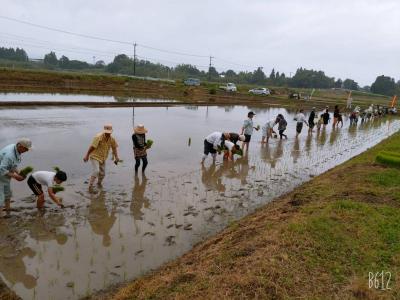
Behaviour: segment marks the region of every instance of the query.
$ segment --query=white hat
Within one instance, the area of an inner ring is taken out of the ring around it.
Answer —
[[[135,127],[134,128],[134,133],[139,134],[146,134],[148,131],[144,126],[143,124],[139,124]]]
[[[24,147],[29,150],[30,149],[32,148],[32,143],[30,139],[26,138],[22,138],[17,141],[17,146],[18,144]]]
[[[104,128],[103,132],[105,133],[109,133],[110,135],[113,131],[112,124],[108,123],[110,124],[106,124],[105,123]]]

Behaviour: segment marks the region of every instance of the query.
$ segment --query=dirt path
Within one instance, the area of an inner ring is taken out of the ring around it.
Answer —
[[[375,156],[380,150],[400,151],[400,134],[396,134],[365,153],[327,172],[235,223],[213,238],[199,244],[191,251],[182,257],[166,265],[153,273],[118,288],[110,289],[108,293],[95,295],[93,299],[229,299],[285,299],[289,298],[348,299],[398,299],[400,283],[397,276],[400,269],[399,251],[400,225],[398,218],[400,211],[400,170],[382,166],[375,163]],[[370,288],[369,274],[382,271],[391,276],[385,279],[385,287]],[[391,290],[380,290],[387,286]]]

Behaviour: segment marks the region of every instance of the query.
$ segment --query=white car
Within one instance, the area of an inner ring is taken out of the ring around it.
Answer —
[[[237,88],[235,84],[233,83],[226,83],[228,84],[219,87],[219,88],[228,92],[236,92],[237,90]]]
[[[267,88],[253,88],[255,89],[251,89],[250,88],[249,93],[256,95],[269,95],[271,94],[269,89]]]

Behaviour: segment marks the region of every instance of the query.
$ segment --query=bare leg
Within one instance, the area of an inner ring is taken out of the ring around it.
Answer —
[[[43,193],[37,197],[37,207],[38,209],[42,209],[44,206],[45,200],[44,198],[44,194]]]

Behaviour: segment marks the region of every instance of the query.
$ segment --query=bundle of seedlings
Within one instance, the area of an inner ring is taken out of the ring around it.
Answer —
[[[55,194],[59,192],[61,192],[65,190],[63,186],[57,185],[53,186],[52,187],[53,193]]]
[[[149,149],[151,148],[154,142],[153,140],[149,139],[146,141],[146,148]]]
[[[26,167],[19,171],[19,175],[26,178],[28,174],[32,172],[34,170],[33,167],[29,166]]]

